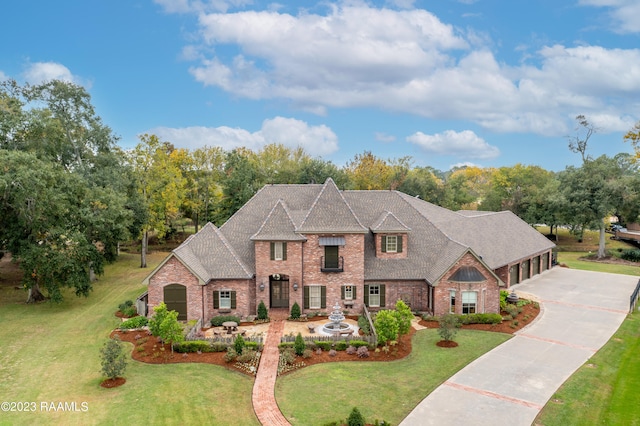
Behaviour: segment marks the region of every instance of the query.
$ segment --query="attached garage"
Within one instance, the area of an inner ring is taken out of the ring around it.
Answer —
[[[178,320],[185,321],[187,320],[187,303],[186,288],[184,285],[176,284],[171,284],[164,287],[164,301],[169,311],[174,310],[178,313]]]

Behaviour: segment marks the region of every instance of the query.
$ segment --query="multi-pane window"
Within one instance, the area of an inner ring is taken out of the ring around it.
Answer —
[[[372,307],[379,307],[380,305],[380,286],[378,285],[369,285],[369,306]]]
[[[219,305],[220,309],[231,309],[231,291],[225,290],[223,290],[219,292]]]
[[[455,313],[456,292],[455,290],[454,290],[450,290],[450,313]]]
[[[272,242],[270,246],[271,250],[271,260],[286,260],[286,242]]]
[[[347,300],[352,300],[353,298],[353,286],[349,285],[345,285],[344,288],[344,299]]]
[[[476,313],[477,299],[477,292],[473,291],[463,291],[462,294],[462,314],[469,314]]]
[[[396,236],[387,236],[386,239],[386,252],[391,253],[396,253],[398,250],[398,237]]]
[[[320,309],[321,307],[321,286],[316,285],[314,286],[309,286],[309,308],[312,309]]]

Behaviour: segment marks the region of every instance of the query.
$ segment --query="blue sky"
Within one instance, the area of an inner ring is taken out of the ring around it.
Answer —
[[[412,157],[415,165],[447,170],[453,165],[472,164],[484,167],[510,166],[519,163],[537,165],[553,171],[582,161],[567,149],[567,136],[575,136],[575,115],[584,114],[598,129],[588,146],[591,156],[633,151],[621,138],[640,118],[640,4],[635,0],[510,0],[266,1],[254,0],[29,0],[4,3],[0,31],[0,78],[35,83],[54,78],[69,80],[87,87],[99,115],[121,138],[122,147],[134,147],[141,133],[155,133],[179,147],[221,146],[228,149],[243,145],[255,150],[268,143],[278,142],[292,147],[302,145],[309,153],[342,165],[366,149],[383,158]]]

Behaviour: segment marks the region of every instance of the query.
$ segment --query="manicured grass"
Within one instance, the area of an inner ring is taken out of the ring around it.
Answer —
[[[636,312],[628,317],[608,343],[570,378],[553,396],[544,408],[535,423],[548,426],[559,425],[640,425],[640,405],[637,400],[640,389],[640,330],[640,313]]]
[[[599,231],[587,230],[585,231],[582,242],[578,242],[577,237],[571,234],[568,228],[558,228],[557,232],[555,228],[553,233],[558,235],[558,240],[553,242],[557,245],[559,251],[589,252],[590,251],[595,252],[598,250],[599,242]],[[620,248],[625,249],[633,248],[635,247],[625,242],[611,239],[611,234],[606,234],[605,246],[607,250],[616,250]],[[539,226],[535,228],[540,232],[545,235],[549,234],[549,226]]]
[[[439,385],[471,361],[510,338],[510,335],[487,332],[460,330],[455,339],[459,344],[458,348],[445,349],[435,346],[440,339],[436,329],[419,330],[414,337],[412,353],[405,359],[392,362],[348,362],[319,364],[305,368],[279,378],[276,384],[276,399],[285,417],[294,425],[318,425],[346,419],[353,407],[358,407],[368,423],[373,423],[376,419],[398,424],[419,402]]]
[[[123,386],[111,390],[98,386],[102,380],[99,355],[100,349],[119,320],[114,316],[118,304],[128,299],[133,299],[145,290],[140,281],[166,256],[166,252],[149,255],[149,268],[139,269],[139,255],[124,254],[118,262],[107,267],[106,273],[94,285],[94,290],[88,298],[77,298],[71,291],[65,292],[65,301],[58,305],[47,303],[32,305],[24,305],[24,293],[13,289],[19,296],[0,300],[0,392],[2,401],[36,402],[38,410],[34,413],[16,412],[4,412],[0,414],[0,425],[39,424],[199,424],[258,425],[251,403],[253,379],[217,366],[198,364],[160,365],[147,365],[130,360],[125,376],[128,382]],[[88,404],[88,412],[42,412],[39,405],[44,402],[76,402],[79,410],[83,401]],[[133,347],[127,343],[127,351]]]
[[[586,254],[582,252],[558,252],[558,262],[561,264],[565,264],[569,267],[574,269],[621,274],[629,275],[640,276],[640,266],[636,266],[617,264],[612,264],[580,260],[579,258]]]

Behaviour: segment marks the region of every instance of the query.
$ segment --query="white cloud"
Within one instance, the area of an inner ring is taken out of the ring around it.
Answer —
[[[191,127],[179,128],[157,127],[144,133],[157,134],[161,139],[171,142],[177,147],[193,149],[205,146],[219,146],[227,150],[242,147],[246,147],[253,150],[258,150],[267,144],[278,143],[291,148],[302,147],[308,154],[321,156],[330,154],[338,150],[338,139],[334,132],[325,125],[311,126],[303,121],[291,118],[277,117],[263,121],[261,130],[253,133],[241,128],[232,128],[224,126],[214,128],[210,127]]]
[[[609,15],[611,19],[611,28],[614,32],[623,33],[636,33],[640,32],[640,22],[637,17],[640,16],[640,3],[636,0],[580,0],[579,4],[588,6],[603,7],[609,8]]]
[[[0,81],[3,81],[8,79],[9,77],[0,70]]]
[[[36,62],[28,65],[27,69],[22,73],[26,81],[32,84],[37,84],[52,80],[60,80],[79,84],[79,78],[75,77],[67,67],[61,64],[54,62]]]
[[[589,115],[604,114],[611,116],[607,129],[616,129],[629,111],[636,111],[636,102],[640,95],[640,49],[609,49],[598,46],[567,47],[562,45],[547,46],[536,52],[523,52],[523,65],[511,66],[499,61],[492,51],[496,47],[486,34],[470,29],[462,33],[423,9],[404,10],[378,9],[359,1],[330,4],[326,15],[303,12],[293,15],[272,10],[231,13],[199,13],[201,45],[194,44],[185,49],[184,56],[195,61],[190,71],[196,80],[207,86],[218,87],[236,96],[255,100],[284,99],[301,110],[323,115],[331,108],[376,108],[435,119],[468,120],[496,132],[529,132],[549,136],[566,136],[572,125],[572,118],[579,114]],[[623,0],[606,0],[620,8]]]
[[[252,3],[252,0],[154,0],[154,2],[162,7],[166,13],[198,13],[214,11],[219,12],[225,12],[234,7],[241,7]]]
[[[472,131],[466,130],[459,132],[449,130],[433,135],[427,135],[419,131],[405,139],[409,142],[417,145],[427,152],[442,155],[450,155],[467,158],[488,159],[497,157],[500,153],[498,148],[490,145]]]
[[[395,141],[397,137],[381,132],[375,132],[374,136],[376,140],[385,143],[390,143]]]

